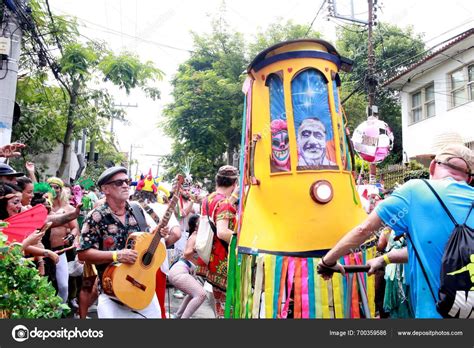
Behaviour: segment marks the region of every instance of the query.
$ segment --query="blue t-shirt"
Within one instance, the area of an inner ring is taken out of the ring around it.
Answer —
[[[409,234],[424,266],[436,298],[438,294],[441,264],[445,246],[454,228],[454,225],[432,192],[422,180],[411,180],[397,190],[389,197],[380,203],[375,210],[382,221],[393,229],[396,235]],[[408,283],[410,287],[410,297],[416,318],[442,318],[437,311],[434,300],[415,254],[412,245],[408,239]],[[447,178],[439,180],[429,180],[429,182],[437,192],[459,224],[464,222],[474,199],[474,189],[465,182],[458,182],[451,178]],[[474,213],[471,213],[466,225],[474,227]]]

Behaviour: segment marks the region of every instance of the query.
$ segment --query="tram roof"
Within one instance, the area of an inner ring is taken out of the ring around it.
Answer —
[[[328,59],[334,61],[340,69],[346,72],[352,71],[353,61],[340,55],[332,44],[326,41],[318,39],[301,39],[297,40],[291,40],[278,43],[266,49],[258,54],[247,68],[248,74],[252,69],[258,71],[265,66],[272,62],[264,62],[271,59],[273,61],[281,59],[285,59],[289,52],[294,55],[298,54],[298,56],[303,57],[306,51],[294,50],[290,50],[287,52],[274,55],[267,55],[270,53],[284,46],[293,44],[314,43],[321,45],[326,48],[327,52],[320,51],[319,58]],[[299,58],[296,56],[294,57],[287,57],[290,58]]]

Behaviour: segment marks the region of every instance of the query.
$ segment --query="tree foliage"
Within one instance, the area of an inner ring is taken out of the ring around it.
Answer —
[[[402,143],[401,110],[398,93],[391,91],[380,85],[383,81],[397,73],[419,59],[425,50],[421,36],[414,33],[411,27],[404,29],[388,24],[380,23],[375,29],[373,33],[375,60],[375,77],[379,83],[376,92],[375,104],[379,107],[379,118],[388,123],[394,134],[395,139],[394,148],[391,154],[383,163],[399,163],[402,159]],[[355,25],[339,28],[338,34],[337,47],[340,54],[355,61],[352,73],[342,75],[342,100],[354,92],[344,105],[348,119],[349,127],[352,132],[358,124],[366,120],[367,94],[367,46],[368,40],[366,31]]]
[[[208,35],[193,34],[195,49],[191,57],[179,67],[178,72],[172,82],[174,102],[166,107],[164,113],[166,119],[165,132],[174,139],[172,154],[168,160],[170,168],[169,174],[172,178],[184,163],[184,158],[190,156],[194,157],[192,173],[199,178],[212,178],[217,168],[225,162],[222,154],[226,153],[229,161],[232,157],[233,151],[238,149],[240,142],[241,115],[243,106],[241,87],[244,77],[242,73],[247,65],[243,50],[244,42],[240,34],[230,32],[214,22],[213,32]]]
[[[222,18],[214,21],[212,33],[203,35],[193,34],[195,49],[190,58],[178,68],[178,72],[172,82],[174,102],[168,105],[164,112],[166,118],[165,133],[175,140],[167,164],[169,169],[168,177],[173,178],[183,165],[185,158],[193,157],[191,172],[195,178],[212,180],[219,166],[225,163],[233,164],[233,154],[240,148],[242,114],[244,97],[241,90],[246,75],[244,70],[257,53],[268,47],[281,41],[303,38],[308,31],[306,27],[290,22],[273,24],[265,31],[257,33],[254,43],[247,44],[240,33],[232,32]],[[312,30],[309,35],[314,38],[320,35]]]
[[[104,121],[112,117],[124,119],[124,111],[114,107],[113,97],[105,90],[91,88],[101,80],[109,81],[123,89],[128,93],[135,88],[142,88],[147,95],[154,99],[159,98],[159,91],[152,85],[154,81],[161,79],[164,74],[150,62],[141,62],[138,56],[127,52],[116,54],[109,49],[106,44],[81,37],[75,19],[52,14],[44,0],[32,0],[30,4],[31,8],[31,16],[28,28],[24,33],[23,48],[24,53],[20,65],[26,73],[28,82],[19,82],[17,94],[22,110],[42,110],[39,114],[26,111],[14,131],[14,139],[22,139],[25,133],[34,128],[45,118],[46,124],[25,140],[33,150],[26,155],[32,155],[39,150],[43,153],[54,150],[58,142],[63,148],[63,153],[57,174],[67,179],[66,170],[70,161],[70,151],[72,140],[82,137],[82,133],[85,128],[91,140],[111,147],[107,150],[113,151],[113,141],[107,139],[103,131]],[[54,76],[55,80],[47,73],[48,69]]]

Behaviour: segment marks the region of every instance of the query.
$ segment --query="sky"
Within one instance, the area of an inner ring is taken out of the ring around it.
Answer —
[[[132,149],[132,158],[139,161],[139,167],[132,167],[132,174],[143,172],[147,173],[151,169],[154,175],[158,169],[163,173],[163,167],[158,165],[160,156],[170,153],[171,142],[157,126],[163,122],[162,111],[164,106],[172,102],[170,82],[177,70],[178,66],[188,58],[193,47],[191,31],[201,34],[211,32],[211,17],[218,13],[223,4],[223,0],[207,0],[203,1],[187,0],[127,0],[49,0],[54,13],[62,15],[70,15],[78,18],[81,34],[90,38],[104,40],[116,52],[127,51],[136,53],[144,60],[150,60],[165,73],[164,79],[157,84],[161,92],[161,99],[155,102],[147,98],[140,92],[134,91],[128,96],[112,86],[108,86],[111,90],[118,104],[131,106],[125,107],[128,123],[114,122],[114,129],[121,151],[128,152]],[[377,12],[378,20],[394,24],[401,27],[413,26],[415,33],[424,33],[424,39],[428,48],[474,26],[474,2],[470,0],[453,0],[448,3],[428,0],[378,0],[381,9]],[[342,20],[328,19],[326,5],[314,19],[324,0],[303,0],[299,1],[277,0],[226,0],[225,5],[226,20],[232,28],[244,34],[246,41],[251,41],[255,33],[268,27],[272,22],[292,20],[296,24],[308,25],[315,20],[311,28],[322,33],[322,38],[334,44],[336,27],[346,24]],[[362,19],[367,16],[367,0],[353,0],[356,16]],[[332,0],[337,2],[338,8],[347,9],[350,0]]]

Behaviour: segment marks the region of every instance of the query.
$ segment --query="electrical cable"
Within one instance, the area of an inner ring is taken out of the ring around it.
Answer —
[[[311,29],[319,14],[326,2],[326,0],[323,0],[323,1],[320,7],[312,21],[309,26],[306,32],[303,37],[306,37],[309,33]]]

